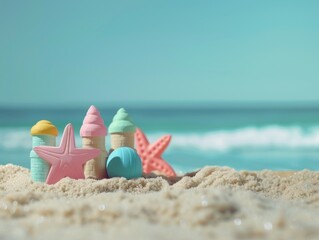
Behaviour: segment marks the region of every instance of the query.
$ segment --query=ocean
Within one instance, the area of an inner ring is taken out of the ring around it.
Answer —
[[[319,170],[319,106],[214,106],[206,105],[202,106],[178,107],[172,106],[151,108],[147,107],[127,107],[126,109],[136,125],[144,131],[151,142],[166,134],[172,134],[172,142],[163,155],[163,159],[170,163],[179,174],[192,171],[207,165],[226,166],[241,170],[260,170],[264,169],[279,170],[300,170],[304,169]],[[44,109],[38,108],[34,109],[28,108],[0,108],[0,164],[12,163],[29,168],[30,164],[29,154],[31,149],[31,143],[30,128],[38,121],[44,119],[49,120],[59,128],[59,135],[57,140],[58,144],[64,128],[67,123],[72,123],[75,131],[77,146],[81,145],[79,130],[88,108],[52,108]],[[116,108],[105,108],[98,107],[106,125],[108,126],[117,110]],[[109,147],[110,137],[107,135],[107,150]]]

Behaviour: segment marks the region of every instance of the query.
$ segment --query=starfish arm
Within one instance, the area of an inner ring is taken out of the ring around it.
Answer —
[[[160,157],[169,144],[171,140],[171,135],[168,135],[164,136],[159,139],[154,143],[149,146],[148,150],[150,155],[154,157]]]
[[[68,135],[67,134],[68,141],[67,141],[68,143],[68,147],[67,149],[69,150],[69,154],[70,153],[72,149],[76,148],[75,140],[74,131],[72,124],[68,124],[69,127],[70,125]]]
[[[77,156],[76,159],[77,162],[81,162],[82,165],[88,161],[98,156],[99,156],[100,152],[101,152],[100,149],[93,148],[91,149],[83,149],[75,148],[77,149],[72,149],[71,155],[75,155]]]
[[[65,176],[61,175],[63,174],[63,172],[60,168],[59,166],[51,166],[49,173],[47,177],[46,182],[48,184],[54,184],[60,180]]]
[[[150,163],[150,167],[152,170],[152,171],[156,170],[161,172],[167,175],[168,176],[176,176],[176,174],[172,167],[166,162],[162,159],[160,158],[156,158],[151,162]]]
[[[63,152],[65,152],[72,148],[76,148],[75,147],[74,130],[72,124],[68,123],[70,124],[67,124],[64,130],[60,144],[59,148],[61,148]]]
[[[58,148],[54,147],[46,146],[36,146],[38,147],[34,147],[34,151],[43,159],[50,164],[52,165],[56,164],[54,163],[59,160],[60,154],[58,151]]]
[[[136,149],[139,154],[145,151],[146,151],[147,147],[148,147],[149,143],[146,136],[145,135],[139,128],[137,128],[135,134]]]
[[[68,177],[72,178],[73,179],[84,179],[85,177],[84,178],[84,173],[83,164],[77,163],[78,164],[74,164],[71,166],[69,167],[71,168],[69,172]]]

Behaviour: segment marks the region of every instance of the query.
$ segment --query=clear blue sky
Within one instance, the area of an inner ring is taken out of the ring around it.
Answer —
[[[223,1],[77,1],[24,1],[0,0],[0,105],[87,105],[93,103],[107,104],[113,102],[156,102],[239,101],[319,101],[319,1],[314,0],[284,1],[229,0]]]

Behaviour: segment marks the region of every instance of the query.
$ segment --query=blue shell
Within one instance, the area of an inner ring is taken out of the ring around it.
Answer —
[[[109,177],[124,177],[127,179],[137,178],[142,176],[142,163],[140,158],[135,149],[134,149],[127,147],[122,147],[113,151],[109,156],[107,160],[106,165],[107,172]]]

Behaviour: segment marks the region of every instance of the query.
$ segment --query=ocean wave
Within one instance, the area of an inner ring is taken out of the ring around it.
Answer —
[[[172,148],[182,148],[197,149],[203,151],[218,151],[223,152],[237,149],[258,148],[294,149],[305,148],[319,148],[319,127],[306,128],[298,127],[266,126],[261,128],[253,127],[248,127],[232,130],[222,130],[205,133],[199,133],[181,134],[179,133],[173,134],[171,145]],[[160,135],[155,133],[155,136],[150,136],[150,139],[157,139]]]
[[[15,128],[11,128],[13,129],[2,129],[0,130],[0,134],[2,138],[2,141],[0,141],[0,148],[9,149],[21,149],[31,148],[31,139],[30,132],[25,130],[26,129]]]
[[[31,149],[32,145],[32,136],[30,135],[30,131],[27,130],[23,128],[9,128],[1,129],[0,127],[0,134],[4,140],[0,141],[0,148],[8,150],[23,149]],[[81,144],[81,139],[79,135],[80,134],[75,134],[75,138],[77,145]],[[59,143],[61,139],[61,133],[57,138],[56,142]]]
[[[319,127],[303,128],[298,126],[292,127],[274,126],[254,127],[248,127],[231,130],[221,130],[202,133],[172,133],[173,138],[169,149],[193,149],[203,151],[215,151],[224,152],[238,149],[261,148],[284,148],[295,149],[306,148],[319,149]],[[0,148],[9,150],[18,149],[31,149],[31,137],[29,132],[24,129],[0,129],[0,133],[3,139],[0,143]],[[163,133],[146,133],[151,142],[157,140]],[[75,135],[77,145],[81,144],[80,136]],[[59,143],[61,136],[57,137],[57,143]],[[109,145],[109,135],[106,143]]]

